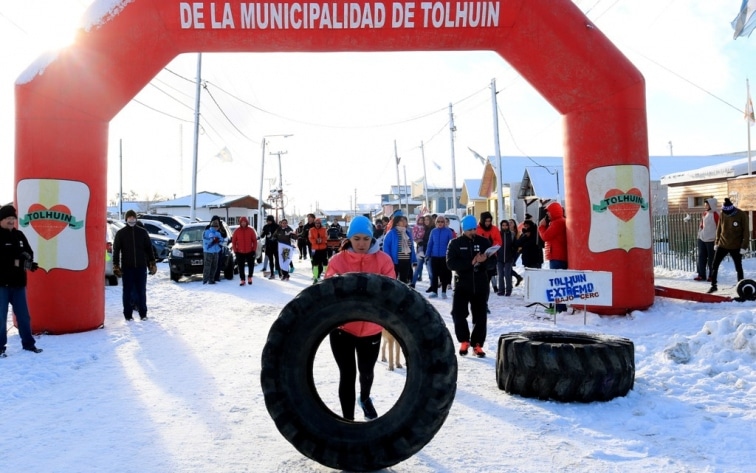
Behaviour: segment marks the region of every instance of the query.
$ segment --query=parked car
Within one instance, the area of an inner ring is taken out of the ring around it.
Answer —
[[[105,278],[107,286],[114,286],[118,285],[118,279],[113,272],[113,262],[112,257],[114,236],[119,227],[113,223],[106,223],[106,243],[105,266]]]
[[[171,250],[176,241],[163,235],[154,234],[150,234],[150,238],[152,243],[153,248],[154,256],[157,262],[161,262],[168,258]]]
[[[454,231],[457,235],[457,236],[461,235],[461,224],[460,220],[458,216],[452,213],[444,213],[442,217],[449,219],[449,223],[448,227]]]
[[[210,222],[202,222],[184,225],[169,255],[170,279],[178,282],[182,276],[186,276],[203,273],[204,265],[204,255],[202,243],[202,236]],[[222,243],[222,250],[219,262],[223,276],[228,280],[233,279],[235,269],[233,252],[230,243],[231,231],[225,223],[221,221],[222,229],[221,233],[227,234],[226,241]]]
[[[151,234],[155,234],[165,236],[169,238],[174,240],[177,238],[179,231],[175,229],[171,226],[160,221],[156,220],[144,219],[139,219],[142,223],[145,229]]]
[[[179,232],[185,224],[192,223],[189,219],[183,217],[163,214],[138,214],[138,218],[141,220],[150,220],[159,221],[169,226]]]

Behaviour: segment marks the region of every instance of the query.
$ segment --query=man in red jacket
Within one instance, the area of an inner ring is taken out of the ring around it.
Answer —
[[[551,202],[546,208],[546,216],[539,223],[538,230],[538,234],[545,244],[545,257],[549,262],[549,269],[568,269],[566,223],[562,206],[557,202]],[[567,310],[566,304],[557,304],[555,312],[563,312]],[[551,308],[548,311],[553,313],[555,309]]]
[[[241,217],[239,221],[239,226],[234,232],[232,236],[232,245],[235,253],[239,274],[241,280],[240,285],[253,284],[253,276],[257,246],[258,244],[256,231],[250,226],[247,217]],[[245,282],[245,262],[249,268],[249,274]]]

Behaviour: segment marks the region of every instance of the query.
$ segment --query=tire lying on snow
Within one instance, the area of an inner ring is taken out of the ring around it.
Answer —
[[[304,290],[285,306],[271,327],[262,356],[261,384],[267,409],[281,434],[302,454],[328,467],[357,471],[368,471],[386,468],[409,458],[429,442],[442,426],[450,410],[456,391],[457,367],[452,338],[440,315],[426,299],[397,280],[376,274],[353,273],[327,279]],[[407,360],[407,371],[404,389],[393,407],[371,422],[351,422],[332,412],[317,394],[313,373],[313,361],[319,346],[333,329],[353,319],[378,323],[391,332],[400,344]]]
[[[633,341],[624,338],[593,334],[546,331],[504,333],[499,339],[496,366],[496,377],[499,388],[511,394],[540,399],[552,399],[565,402],[576,401],[581,402],[606,401],[626,394],[633,387],[635,371]]]

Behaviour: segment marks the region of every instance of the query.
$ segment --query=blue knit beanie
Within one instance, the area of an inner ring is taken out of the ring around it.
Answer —
[[[348,228],[347,238],[351,238],[355,235],[360,234],[367,235],[372,237],[373,233],[373,229],[372,225],[370,221],[367,217],[362,216],[358,216],[353,218]]]
[[[474,215],[466,215],[461,221],[461,225],[462,231],[467,231],[476,229],[478,225],[478,223]]]

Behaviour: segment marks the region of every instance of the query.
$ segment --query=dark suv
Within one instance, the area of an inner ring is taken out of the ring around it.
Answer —
[[[202,243],[204,232],[210,222],[198,222],[184,225],[171,250],[168,260],[171,280],[178,282],[182,276],[186,276],[203,273],[204,263],[204,255]],[[230,239],[231,233],[225,222],[221,222],[222,226],[220,230],[226,237],[222,245],[222,249],[219,260],[220,269],[227,280],[233,279],[235,270],[234,255],[230,247]]]

